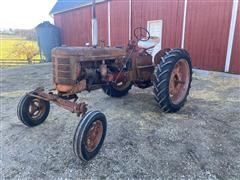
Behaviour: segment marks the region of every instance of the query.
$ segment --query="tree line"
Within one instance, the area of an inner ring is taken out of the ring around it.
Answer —
[[[10,28],[8,29],[4,29],[0,30],[0,34],[4,35],[8,35],[17,36],[23,38],[27,40],[32,40],[36,41],[37,39],[37,34],[35,29],[14,29]]]

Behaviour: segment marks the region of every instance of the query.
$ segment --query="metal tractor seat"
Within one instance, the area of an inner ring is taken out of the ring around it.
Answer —
[[[150,37],[149,40],[144,40],[144,39],[139,41],[138,43],[138,47],[145,49],[149,49],[153,48],[158,44],[160,43],[160,39],[157,37]]]

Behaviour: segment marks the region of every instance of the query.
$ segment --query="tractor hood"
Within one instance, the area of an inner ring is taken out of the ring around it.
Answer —
[[[126,50],[122,48],[105,47],[103,48],[84,47],[83,47],[57,47],[52,50],[52,56],[55,57],[75,58],[76,58],[81,61],[85,61],[94,60],[92,61],[100,60],[113,59],[122,58],[126,56]]]

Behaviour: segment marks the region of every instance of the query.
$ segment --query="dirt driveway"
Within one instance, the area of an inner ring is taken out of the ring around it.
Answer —
[[[104,112],[108,120],[108,131],[104,145],[99,155],[93,160],[88,163],[84,163],[76,159],[72,149],[72,139],[79,119],[74,115],[52,104],[49,118],[41,125],[34,128],[27,128],[17,119],[16,112],[17,103],[23,94],[39,86],[51,87],[52,78],[50,64],[44,64],[17,68],[5,69],[1,70],[1,115],[1,159],[0,163],[2,179],[35,179],[39,178],[50,179],[54,178],[71,179],[107,178],[111,179],[142,178],[199,179],[240,179],[240,78],[222,77],[215,74],[206,77],[194,75],[191,92],[186,105],[181,111],[175,114],[167,114],[160,111],[153,97],[152,88],[144,90],[133,88],[127,97],[117,99],[108,97],[100,90],[89,93],[85,92],[78,95],[84,100],[87,101],[91,110],[100,110]]]

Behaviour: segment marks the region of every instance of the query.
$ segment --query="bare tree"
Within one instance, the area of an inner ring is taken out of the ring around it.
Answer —
[[[11,51],[12,55],[13,55],[17,58],[23,59],[28,61],[29,64],[33,63],[32,62],[32,58],[39,54],[39,51],[37,47],[32,44],[28,42],[20,42],[16,43],[13,47],[13,50]]]

